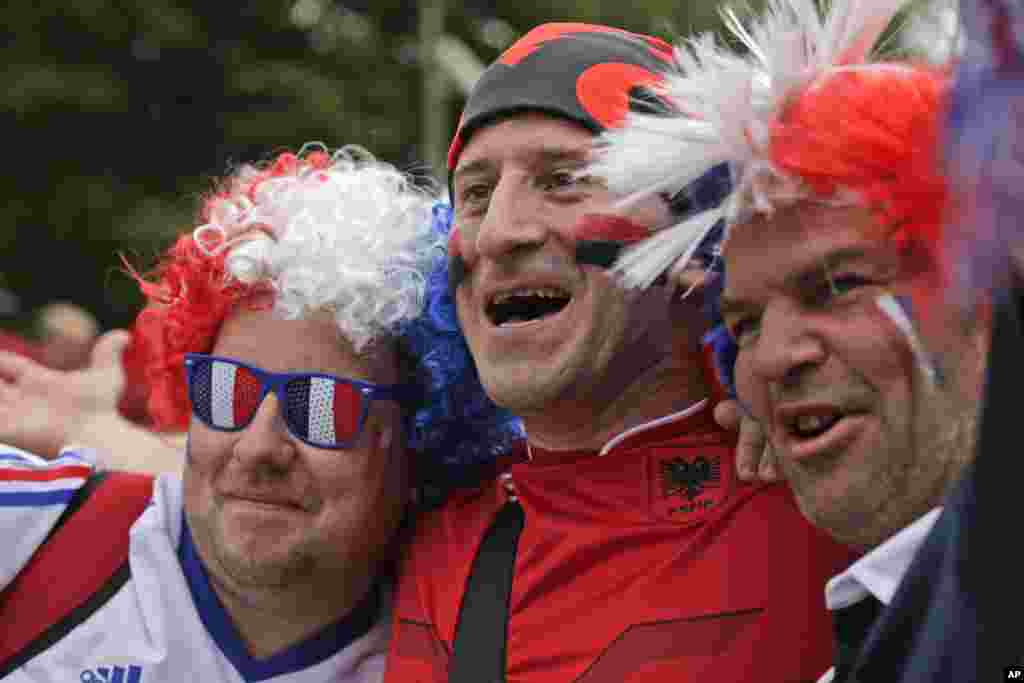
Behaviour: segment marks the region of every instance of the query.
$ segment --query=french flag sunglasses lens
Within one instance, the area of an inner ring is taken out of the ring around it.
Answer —
[[[288,425],[296,436],[313,444],[329,447],[349,442],[357,436],[363,396],[356,387],[348,383],[324,377],[308,377],[293,380],[287,383],[284,411]]]
[[[362,405],[362,395],[356,387],[348,383],[325,377],[298,377],[285,385],[285,400],[282,408],[285,421],[295,436],[314,444],[330,447],[349,442],[357,435]],[[191,398],[194,412],[203,421],[217,428],[231,430],[243,429],[252,419],[261,404],[262,387],[258,377],[245,367],[218,360],[207,360],[195,364],[192,373]]]
[[[191,397],[193,410],[200,419],[213,426],[223,429],[239,429],[247,425],[254,415],[259,406],[261,395],[261,386],[259,380],[251,371],[244,367],[218,360],[197,362],[193,368]]]

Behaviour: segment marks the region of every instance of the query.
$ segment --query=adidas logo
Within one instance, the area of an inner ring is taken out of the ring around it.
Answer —
[[[142,667],[137,665],[131,665],[127,667],[118,666],[104,667],[97,667],[94,669],[88,669],[83,671],[80,676],[80,683],[141,683],[142,671]]]

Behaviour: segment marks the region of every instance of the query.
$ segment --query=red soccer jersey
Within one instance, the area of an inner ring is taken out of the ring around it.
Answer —
[[[853,555],[805,522],[786,486],[741,483],[734,472],[734,435],[721,430],[712,420],[710,404],[664,419],[613,440],[601,455],[593,452],[543,453],[533,450],[533,460],[508,466],[525,514],[525,525],[519,541],[509,611],[506,680],[510,683],[615,683],[649,681],[680,683],[812,682],[831,665],[831,626],[822,595],[827,578],[847,567]],[[406,552],[397,593],[393,636],[385,679],[387,683],[445,682],[460,603],[473,558],[483,535],[508,494],[496,480],[479,489],[461,494],[420,520],[415,540]]]

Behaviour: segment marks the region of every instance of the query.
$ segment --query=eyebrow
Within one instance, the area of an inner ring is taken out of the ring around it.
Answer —
[[[480,174],[484,173],[493,172],[495,164],[487,159],[482,158],[457,167],[453,175],[453,179],[458,179],[468,175]]]
[[[580,163],[588,161],[591,147],[587,145],[572,147],[555,147],[549,146],[534,150],[528,150],[523,154],[529,162],[535,165],[552,165],[565,162]],[[453,178],[457,179],[470,175],[489,173],[494,173],[496,166],[494,162],[486,158],[481,158],[459,166],[453,174]]]
[[[860,246],[850,246],[825,253],[818,257],[816,262],[802,268],[796,272],[787,275],[784,279],[784,288],[798,291],[812,285],[827,280],[830,270],[837,268],[852,261],[861,260],[876,250]],[[729,296],[723,293],[720,297],[718,305],[719,311],[722,316],[739,313],[757,308],[754,304],[747,301]]]

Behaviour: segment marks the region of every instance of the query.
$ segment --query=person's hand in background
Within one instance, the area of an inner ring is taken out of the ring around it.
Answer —
[[[779,480],[780,476],[771,447],[766,438],[760,424],[745,414],[737,400],[728,398],[715,406],[714,415],[716,422],[725,429],[739,432],[736,454],[736,468],[741,479],[747,481],[760,480],[766,482],[773,482]]]

